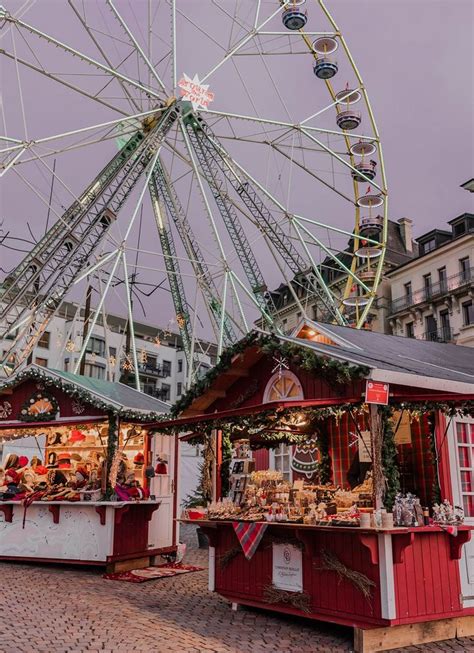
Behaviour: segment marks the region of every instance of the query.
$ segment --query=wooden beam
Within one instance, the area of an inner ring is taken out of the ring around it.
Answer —
[[[209,389],[205,394],[204,396],[208,397],[217,398],[222,398],[226,397],[226,390]]]
[[[240,378],[241,377],[249,377],[250,374],[248,369],[240,368],[229,368],[229,369],[223,372],[222,374],[226,376],[231,376]]]

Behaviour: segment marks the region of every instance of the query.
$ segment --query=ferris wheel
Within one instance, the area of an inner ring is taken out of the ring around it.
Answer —
[[[88,339],[106,306],[124,305],[131,327],[131,358],[136,371],[138,363],[133,330],[133,297],[138,285],[166,287],[166,296],[157,293],[148,299],[148,310],[156,322],[170,316],[180,333],[191,370],[201,335],[213,332],[220,351],[247,333],[256,319],[277,332],[282,330],[272,289],[284,282],[303,316],[361,328],[368,318],[382,275],[387,233],[387,190],[381,142],[365,85],[341,31],[322,0],[215,0],[197,3],[186,0],[156,0],[139,3],[117,0],[93,3],[65,0],[50,4],[12,1],[0,9],[0,53],[5,83],[2,105],[3,134],[0,138],[0,169],[8,213],[4,247],[22,240],[26,215],[48,215],[44,230],[27,253],[14,253],[0,290],[0,338],[11,338],[3,363],[8,372],[24,363],[65,298],[94,290],[96,297],[87,335],[78,349],[77,367],[86,350]]]

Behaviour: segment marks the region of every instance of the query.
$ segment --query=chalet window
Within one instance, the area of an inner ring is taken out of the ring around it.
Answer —
[[[460,479],[460,486],[464,509],[466,517],[474,517],[474,423],[456,422],[456,433],[458,460],[458,467]]]
[[[35,364],[43,367],[47,367],[48,363],[47,359],[39,357],[36,357],[35,360]]]

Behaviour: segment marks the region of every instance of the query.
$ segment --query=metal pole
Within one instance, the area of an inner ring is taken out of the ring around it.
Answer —
[[[94,317],[92,321],[86,338],[83,344],[77,361],[74,369],[74,373],[77,374],[79,369],[81,360],[84,355],[92,332],[95,327],[99,314],[105,301],[106,296],[111,284],[119,263],[121,259],[121,250],[118,253],[105,287],[104,292],[100,300],[95,313]]]
[[[228,281],[228,272],[226,269],[224,280],[224,286],[222,303],[221,308],[221,316],[219,334],[218,352],[218,356],[220,356],[222,352],[223,346],[223,336],[225,320],[226,312],[227,287]]]
[[[141,391],[140,384],[139,373],[135,337],[133,315],[130,289],[130,285],[128,277],[128,271],[125,250],[122,254],[126,292],[129,326],[131,342],[131,347],[134,366],[135,385],[137,390]]]

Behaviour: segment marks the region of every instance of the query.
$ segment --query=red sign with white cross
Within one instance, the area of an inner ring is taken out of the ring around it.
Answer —
[[[378,404],[387,405],[389,400],[389,384],[387,383],[367,380],[366,384],[366,388],[365,399],[366,403]]]

